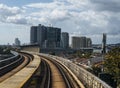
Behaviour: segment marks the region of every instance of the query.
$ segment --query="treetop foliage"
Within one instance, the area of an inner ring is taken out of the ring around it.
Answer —
[[[114,48],[107,53],[105,57],[106,59],[105,60],[104,67],[106,68],[104,68],[106,72],[107,72],[114,76],[114,80],[117,81],[118,86],[120,83],[120,47],[115,47],[117,48]]]

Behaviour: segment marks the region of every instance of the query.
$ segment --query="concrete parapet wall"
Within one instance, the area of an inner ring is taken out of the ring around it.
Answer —
[[[38,52],[39,53],[40,52],[40,48],[36,46],[32,46],[34,47],[22,47],[22,50],[27,51],[34,52]]]
[[[70,69],[79,79],[84,85],[86,88],[113,88],[111,87],[103,81],[89,72],[77,65],[73,63],[67,59],[59,57],[46,54],[41,54],[47,56],[47,57],[51,57],[53,59],[57,59],[58,60]]]

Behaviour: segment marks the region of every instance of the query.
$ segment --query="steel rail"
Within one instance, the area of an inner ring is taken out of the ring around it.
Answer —
[[[60,73],[62,76],[65,82],[67,88],[77,88],[75,87],[74,86],[74,85],[70,79],[68,75],[68,73],[66,73],[65,68],[61,65],[59,65],[61,64],[49,58],[42,56],[41,57],[45,58],[50,61],[57,67],[60,72]]]
[[[41,81],[41,83],[40,88],[51,88],[51,72],[49,64],[44,60],[42,58],[41,63],[42,68],[40,69],[42,69],[41,76],[42,77],[43,77]]]

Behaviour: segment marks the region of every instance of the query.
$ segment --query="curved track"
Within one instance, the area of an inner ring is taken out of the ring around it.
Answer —
[[[61,73],[65,81],[67,88],[79,88],[78,84],[76,82],[72,77],[71,75],[65,67],[61,64],[59,62],[53,61],[53,62],[57,67]]]
[[[38,56],[33,54],[31,56],[31,52],[30,54],[24,53],[23,52],[20,54],[24,56],[26,60],[26,65],[25,63],[23,68],[22,66],[22,69],[15,73],[11,76],[7,78],[7,79],[2,81],[1,83],[0,81],[0,88],[25,88],[29,85],[28,84],[32,77],[35,73],[39,67],[41,61],[39,57]]]
[[[18,66],[24,61],[23,57],[20,55],[18,57],[12,60],[7,60],[7,62],[6,63],[5,62],[1,64],[5,64],[4,65],[0,67],[0,76],[2,76],[12,70]],[[9,63],[8,62],[9,62]],[[7,63],[7,64],[6,64]]]
[[[48,88],[79,88],[80,88],[73,78],[72,78],[70,74],[65,67],[60,64],[60,63],[55,61],[51,59],[46,57],[42,57],[42,61],[43,60],[50,65],[51,72],[52,76],[50,81],[52,82],[51,85],[51,87]],[[58,71],[59,76],[58,78],[58,75],[54,75],[52,74],[57,74],[57,71],[55,71],[55,66]],[[39,87],[42,88],[47,88],[49,87]],[[45,72],[43,78],[44,78],[46,74]],[[52,80],[58,80],[56,82]],[[54,67],[52,65],[53,63]],[[45,83],[44,85],[46,85]],[[60,82],[57,82],[58,81]]]
[[[74,79],[69,72],[67,68],[64,67],[66,66],[64,66],[58,61],[52,59],[48,57],[43,56],[39,56],[35,55],[34,56],[28,53],[22,52],[21,51],[20,56],[22,56],[23,62],[18,66],[14,69],[13,69],[9,72],[0,78],[1,79],[3,77],[3,80],[2,81],[0,80],[1,84],[0,85],[4,88],[8,88],[8,87],[5,86],[9,86],[9,88],[16,88],[17,87],[12,87],[14,86],[18,86],[17,88],[22,88],[20,87],[29,88],[33,88],[33,87],[29,87],[29,83],[31,83],[27,81],[29,80],[30,81],[32,76],[33,76],[39,67],[40,64],[40,73],[39,80],[36,85],[34,85],[34,88],[80,88]],[[7,80],[3,81],[5,78],[9,78]],[[9,83],[13,85],[11,86],[9,84]],[[19,80],[15,80],[17,79],[19,78]],[[21,82],[19,81],[20,79],[21,81]],[[40,57],[41,57],[41,61],[40,58]],[[34,80],[33,82],[35,82]],[[19,61],[19,58],[18,59]],[[34,59],[35,58],[37,59]],[[14,76],[11,76],[12,75]],[[17,83],[14,83],[15,82]]]
[[[46,61],[42,59],[41,62],[41,66],[40,64],[41,68],[41,72],[40,75],[41,79],[40,88],[50,88],[51,86],[51,70],[49,65]]]
[[[19,53],[19,55],[15,60],[14,58],[15,61],[10,62],[10,63],[5,65],[0,68],[0,82],[1,82],[9,77],[13,75],[17,72],[23,68],[28,64],[29,64],[30,60],[31,62],[33,57],[28,54],[24,53]]]

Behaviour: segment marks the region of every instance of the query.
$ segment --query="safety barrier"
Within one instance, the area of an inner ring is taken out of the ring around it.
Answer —
[[[60,62],[68,67],[79,79],[84,85],[86,88],[113,88],[107,84],[103,81],[89,72],[88,71],[73,63],[67,59],[55,56],[46,54],[40,54],[50,58],[55,60],[59,60]]]

